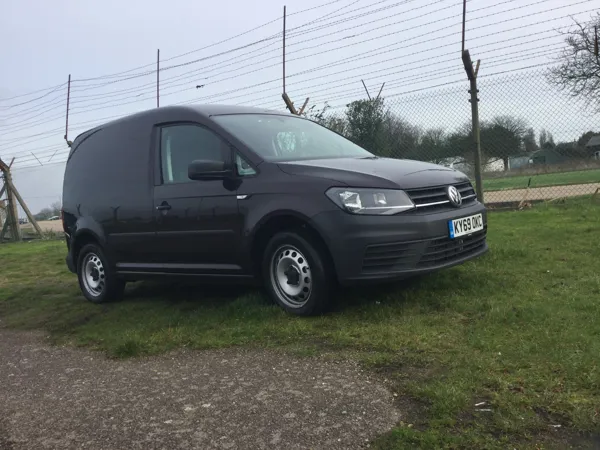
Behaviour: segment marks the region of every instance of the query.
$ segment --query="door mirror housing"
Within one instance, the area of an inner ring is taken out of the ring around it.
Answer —
[[[230,168],[222,161],[210,160],[193,160],[188,167],[188,178],[192,180],[216,180],[228,178],[231,176],[232,172]]]

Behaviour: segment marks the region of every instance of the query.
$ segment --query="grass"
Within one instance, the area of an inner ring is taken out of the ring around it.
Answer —
[[[199,349],[245,346],[279,348],[307,356],[319,354],[358,360],[384,378],[397,396],[403,422],[370,446],[381,449],[430,448],[575,448],[598,445],[600,428],[600,277],[597,260],[600,253],[600,207],[587,200],[577,200],[558,207],[540,206],[532,210],[489,214],[490,253],[477,261],[399,285],[342,292],[336,311],[319,318],[293,318],[265,301],[259,291],[229,288],[225,289],[147,283],[131,285],[125,301],[100,307],[86,303],[79,294],[75,277],[67,272],[64,264],[65,244],[51,241],[0,246],[0,324],[14,328],[47,330],[56,342],[91,347],[118,358],[161,353],[182,346]],[[479,408],[473,405],[483,401],[487,403]]]
[[[489,178],[484,180],[484,191],[490,191],[505,190],[509,189],[526,188],[531,178],[531,187],[538,187],[560,185],[592,183],[600,183],[600,169],[592,169],[586,170],[552,173],[535,175],[515,176],[495,178]]]

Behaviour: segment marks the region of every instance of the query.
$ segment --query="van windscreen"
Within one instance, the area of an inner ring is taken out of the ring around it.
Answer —
[[[372,157],[372,154],[338,134],[309,120],[291,116],[260,114],[232,114],[226,115],[213,116],[213,120],[263,158],[269,161],[286,161],[351,157]]]

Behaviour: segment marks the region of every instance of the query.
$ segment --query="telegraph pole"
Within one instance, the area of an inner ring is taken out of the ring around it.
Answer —
[[[285,59],[286,45],[286,41],[285,43],[286,37],[286,7],[284,4],[283,13],[283,43],[282,47],[283,57],[283,66],[282,64],[283,72],[283,92],[281,93],[285,94],[286,92],[286,88],[285,84],[286,78],[286,73],[285,69],[286,63]]]
[[[65,133],[64,138],[68,146],[70,147],[70,144],[68,138],[68,129],[69,111],[70,101],[71,79],[71,74],[69,74],[68,79],[67,101],[66,104],[66,116]]]
[[[308,104],[309,98],[307,97],[302,107],[298,111],[295,107],[293,103],[289,97],[286,91],[286,59],[285,61],[286,51],[286,7],[284,4],[283,15],[283,30],[282,37],[283,35],[282,71],[283,80],[282,87],[282,98],[288,109],[291,113],[297,115],[301,115]]]
[[[157,71],[156,77],[157,75],[156,85],[156,89],[157,89],[156,93],[156,97],[157,109],[159,106],[159,80],[160,60],[160,49],[157,49],[157,68],[156,73]]]

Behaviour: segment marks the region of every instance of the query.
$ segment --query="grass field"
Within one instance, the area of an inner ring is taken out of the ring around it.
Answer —
[[[585,170],[568,172],[552,173],[536,175],[518,176],[514,176],[502,178],[484,178],[484,191],[492,191],[522,188],[526,188],[531,177],[531,187],[539,187],[559,185],[579,184],[590,183],[600,183],[600,169],[593,169],[591,170]]]
[[[542,206],[522,212],[491,213],[489,220],[490,253],[478,261],[402,284],[343,292],[334,311],[322,317],[296,318],[267,303],[258,291],[144,283],[130,286],[125,301],[98,307],[87,303],[80,297],[75,277],[64,268],[65,244],[53,241],[0,246],[0,316],[4,327],[47,330],[56,342],[91,347],[115,357],[155,354],[183,346],[200,349],[235,346],[256,346],[282,349],[306,356],[318,354],[355,359],[379,374],[398,395],[398,405],[404,417],[398,427],[372,444],[370,448],[389,449],[426,448],[595,448],[600,442],[600,274],[597,263],[600,252],[600,205],[591,205],[589,198],[558,207]]]

